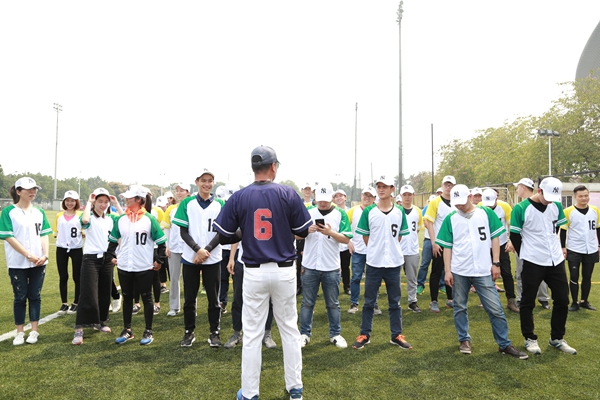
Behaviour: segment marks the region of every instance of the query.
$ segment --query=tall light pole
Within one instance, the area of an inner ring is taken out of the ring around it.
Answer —
[[[401,186],[403,181],[403,174],[402,167],[403,157],[402,134],[402,81],[401,42],[401,23],[403,11],[403,1],[400,1],[397,13],[397,21],[399,28],[399,167],[398,182],[398,186]]]
[[[541,129],[537,129],[537,134],[541,136],[547,136],[548,138],[548,176],[552,176],[552,171],[551,150],[551,141],[552,137],[558,137],[560,136],[559,132],[553,130]]]
[[[357,183],[357,120],[358,104],[356,101],[355,106],[355,156],[354,181],[353,188],[351,196],[352,196],[351,201],[355,198],[355,194]]]
[[[53,103],[53,108],[56,112],[56,136],[55,155],[55,159],[54,180],[54,185],[53,200],[57,200],[57,162],[58,140],[58,122],[59,114],[62,110],[62,106],[61,105],[57,103]]]

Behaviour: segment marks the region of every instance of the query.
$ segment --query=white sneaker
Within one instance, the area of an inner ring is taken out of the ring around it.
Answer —
[[[121,306],[121,297],[118,298],[120,299],[114,299],[112,302],[112,312],[115,313],[116,313],[120,310]]]
[[[308,335],[302,334],[301,337],[301,347],[304,348],[310,341],[310,337]]]
[[[345,339],[340,335],[336,335],[336,336],[330,338],[330,342],[339,348],[347,348],[347,343]]]
[[[534,354],[541,354],[541,350],[538,344],[537,340],[531,339],[526,339],[524,345],[527,351]]]
[[[13,341],[13,345],[15,345],[15,346],[24,344],[25,341],[24,336],[25,335],[24,332],[18,332]]]
[[[37,343],[39,334],[37,331],[31,331],[29,334],[27,340],[26,338],[26,342],[30,344],[34,344]]]
[[[558,339],[554,340],[550,339],[549,341],[549,345],[558,349],[566,353],[575,355],[577,352],[574,348],[570,347],[564,339]]]
[[[166,314],[168,317],[172,317],[177,315],[178,313],[179,312],[175,310],[171,310]]]

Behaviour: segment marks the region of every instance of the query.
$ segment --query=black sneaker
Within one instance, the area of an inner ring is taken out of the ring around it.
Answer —
[[[389,343],[399,346],[400,348],[408,350],[408,349],[412,349],[412,345],[409,344],[405,339],[404,335],[397,335],[397,336],[391,339]]]
[[[56,313],[59,315],[63,315],[67,313],[69,309],[69,305],[67,304],[62,304],[58,312]]]
[[[134,336],[131,330],[129,329],[125,329],[121,332],[120,336],[115,339],[115,343],[120,344],[124,343],[129,340],[134,338]]]
[[[169,289],[165,286],[161,286],[160,293],[163,294],[168,293],[169,291]]]
[[[596,311],[596,308],[592,306],[591,305],[588,301],[582,301],[579,303],[579,307],[593,311]]]
[[[138,314],[138,313],[141,309],[141,307],[137,305],[134,304],[132,308],[132,313],[133,315]]]
[[[414,303],[409,303],[408,308],[414,312],[415,313],[420,313],[421,311],[421,310],[417,304],[417,302],[412,302]]]
[[[195,336],[193,331],[191,332],[186,331],[184,335],[183,339],[181,342],[181,347],[191,347],[193,342],[195,341]]]
[[[73,315],[71,314],[76,314],[77,310],[77,304],[71,304],[70,308],[68,309],[67,314]]]
[[[543,309],[548,310],[552,309],[551,308],[548,301],[540,301],[540,303]]]
[[[580,306],[580,304],[578,303],[572,303],[572,304],[568,309],[569,312],[574,312],[579,310]]]
[[[221,312],[222,314],[226,314],[227,312],[227,308],[226,310],[227,303],[225,303],[221,302],[220,305]]]
[[[221,345],[220,337],[218,332],[215,332],[211,333],[208,339],[208,344],[209,342],[210,347],[220,347]]]
[[[370,343],[370,337],[367,335],[359,335],[356,340],[352,347],[355,349],[360,349],[364,348],[365,345]]]
[[[146,329],[143,334],[142,338],[140,341],[140,345],[148,345],[153,342],[153,334],[151,330]]]

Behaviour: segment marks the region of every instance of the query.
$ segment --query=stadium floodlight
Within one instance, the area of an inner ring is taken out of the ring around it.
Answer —
[[[540,136],[547,136],[548,138],[548,161],[549,159],[548,166],[548,176],[552,176],[552,171],[551,150],[551,141],[552,137],[560,137],[560,136],[559,132],[553,130],[543,129],[538,129],[536,133]]]
[[[59,114],[62,110],[62,105],[61,105],[57,103],[53,103],[53,108],[56,112],[57,119],[56,120],[56,134],[55,155],[55,159],[54,180],[54,185],[53,200],[57,200],[57,162],[58,140],[58,118]]]

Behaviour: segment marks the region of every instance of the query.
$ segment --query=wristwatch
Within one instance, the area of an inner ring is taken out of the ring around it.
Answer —
[[[500,267],[501,265],[501,263],[499,262],[492,262],[492,265],[495,266]]]

